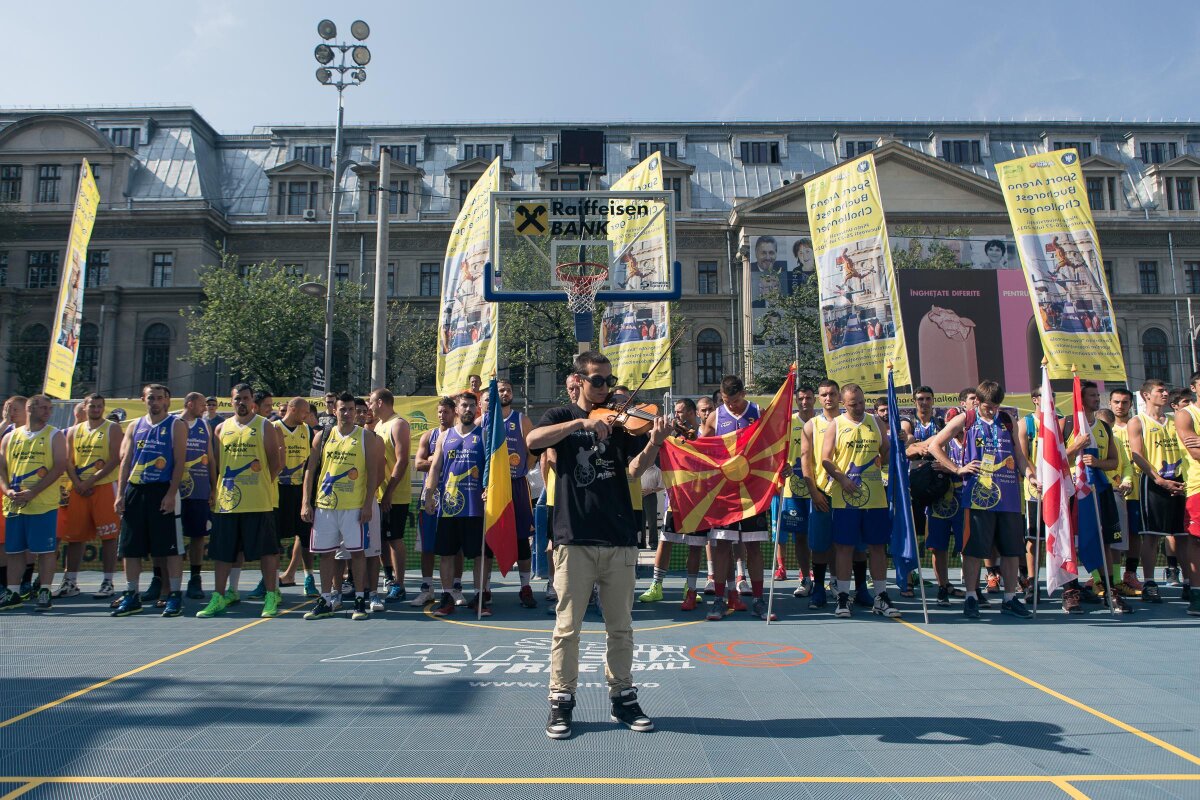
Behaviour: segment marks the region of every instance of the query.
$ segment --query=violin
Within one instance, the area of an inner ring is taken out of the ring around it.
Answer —
[[[676,418],[671,421],[672,429],[671,435],[676,437],[684,441],[694,441],[698,435],[698,429],[690,427],[680,419]]]
[[[603,406],[593,409],[589,414],[589,418],[602,420],[612,428],[622,428],[633,436],[638,436],[648,434],[658,416],[659,409],[657,405],[646,403],[627,404],[626,402],[611,401]]]

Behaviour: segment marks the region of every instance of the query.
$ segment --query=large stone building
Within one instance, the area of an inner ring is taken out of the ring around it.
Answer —
[[[677,393],[710,392],[724,372],[748,370],[754,335],[748,298],[752,238],[762,235],[803,236],[807,227],[802,181],[856,154],[875,150],[889,225],[936,232],[969,230],[971,239],[1012,237],[994,169],[998,161],[1065,146],[1079,148],[1114,300],[1130,381],[1154,374],[1179,383],[1193,367],[1186,299],[1200,291],[1200,124],[1023,122],[1019,123],[779,122],[605,124],[608,169],[598,183],[606,187],[648,152],[663,152],[666,182],[677,193],[677,257],[683,266],[683,298],[677,310],[693,327],[675,355]],[[0,110],[0,201],[10,205],[19,227],[0,242],[0,395],[15,391],[22,363],[46,344],[81,158],[96,167],[102,201],[90,249],[76,394],[94,389],[113,396],[134,395],[145,380],[166,380],[178,389],[223,390],[229,381],[220,364],[197,366],[183,360],[189,347],[180,310],[200,301],[198,271],[217,262],[222,248],[246,262],[275,259],[300,274],[323,275],[327,265],[332,127],[264,126],[242,135],[220,135],[192,108],[59,110]],[[395,186],[389,253],[388,293],[435,317],[445,243],[462,198],[493,156],[503,155],[507,189],[575,189],[577,177],[558,170],[555,149],[560,126],[544,124],[348,126],[337,278],[372,286],[377,208],[373,193],[381,148],[390,148]],[[532,376],[531,401],[546,402],[558,391],[561,368]]]

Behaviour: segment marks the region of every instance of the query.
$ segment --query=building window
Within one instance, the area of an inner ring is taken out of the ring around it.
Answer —
[[[1158,328],[1149,328],[1142,334],[1142,350],[1145,378],[1157,378],[1170,381],[1168,358],[1169,343],[1166,334]]]
[[[1177,158],[1177,142],[1141,142],[1140,147],[1141,160],[1147,164],[1161,164]]]
[[[118,127],[107,129],[102,129],[107,135],[114,145],[136,149],[140,140],[140,128]]]
[[[59,267],[59,251],[46,250],[28,252],[27,288],[53,288],[58,285]]]
[[[643,160],[655,152],[659,152],[664,155],[671,158],[678,158],[678,143],[673,141],[671,142],[642,142],[638,144],[638,156],[639,160]]]
[[[1113,261],[1105,259],[1102,263],[1102,265],[1106,282],[1110,295],[1115,293],[1115,289],[1113,269]]]
[[[674,210],[680,213],[683,209],[682,179],[678,177],[666,177],[663,182],[665,189],[674,193]]]
[[[22,167],[17,165],[0,166],[0,202],[16,203],[21,201],[22,175]]]
[[[1138,261],[1139,285],[1141,294],[1159,294],[1158,264],[1157,261]]]
[[[350,281],[350,263],[337,263],[335,270],[335,279],[338,284]]]
[[[440,297],[440,292],[441,263],[420,263],[420,269],[419,296],[426,297]]]
[[[413,165],[417,164],[417,146],[415,145],[384,145],[379,148],[381,153],[386,151],[392,161]]]
[[[1092,154],[1092,143],[1089,141],[1054,141],[1052,144],[1052,150],[1061,150],[1074,148],[1077,151],[1080,158],[1089,158]]]
[[[459,179],[459,203],[460,207],[465,204],[466,198],[477,179]]]
[[[698,286],[698,294],[718,294],[718,263],[715,261],[700,261],[697,266]]]
[[[741,141],[740,146],[740,157],[744,164],[780,164],[780,146],[778,141]]]
[[[409,189],[409,184],[407,180],[389,181],[389,215],[402,215],[408,213]],[[368,215],[375,215],[377,210],[378,188],[378,181],[368,181]]]
[[[99,353],[99,331],[98,326],[92,323],[82,323],[80,331],[80,336],[77,354],[76,367],[73,380],[77,382],[83,382],[94,383],[97,378],[97,372]]]
[[[850,159],[855,158],[868,152],[874,149],[875,145],[875,140],[848,140],[844,142],[844,159]]]
[[[306,272],[304,264],[298,263],[285,263],[283,266],[285,275],[288,277],[303,280],[306,276]]]
[[[105,285],[109,282],[109,250],[89,250],[87,255],[85,271],[85,287],[93,288]]]
[[[1116,189],[1117,185],[1115,177],[1110,176],[1105,179],[1107,186],[1107,190],[1108,202],[1107,209],[1113,211],[1117,210],[1117,198]]]
[[[1195,210],[1195,203],[1193,195],[1193,179],[1189,177],[1167,177],[1166,182],[1166,197],[1168,210],[1189,211]]]
[[[142,375],[141,379],[143,383],[166,382],[169,377],[171,334],[170,329],[163,323],[154,323],[146,329],[143,340]]]
[[[982,162],[982,150],[980,141],[972,139],[946,140],[941,141],[943,158],[950,163],[961,164],[978,164]]]
[[[503,144],[466,144],[463,146],[464,160],[469,160],[478,158],[490,161],[503,155]]]
[[[25,328],[20,337],[18,353],[10,354],[10,363],[15,362],[17,377],[17,391],[29,394],[39,390],[43,383],[43,377],[49,349],[50,331],[45,325],[35,324]]]
[[[720,383],[723,373],[723,360],[721,335],[713,329],[706,329],[697,336],[696,345],[698,376],[699,385],[713,385]]]
[[[1188,294],[1200,294],[1200,261],[1184,261],[1185,280]]]
[[[173,285],[173,273],[174,255],[170,252],[154,252],[152,255],[152,279],[151,283],[152,287],[169,287]]]
[[[293,160],[302,160],[311,165],[327,169],[331,168],[331,145],[303,145],[293,147]]]
[[[279,183],[277,210],[277,215],[300,216],[307,210],[317,209],[318,191],[318,181],[285,181]]]
[[[1094,210],[1102,210],[1105,208],[1104,197],[1104,178],[1086,178],[1087,196],[1090,207]]]
[[[60,196],[61,174],[61,167],[57,165],[42,165],[38,167],[39,173],[37,188],[37,203],[58,203]]]
[[[580,182],[578,178],[551,178],[549,182],[551,191],[577,191],[580,187]]]
[[[389,262],[387,268],[387,276],[386,293],[388,297],[397,297],[396,270],[396,266],[394,262]]]
[[[8,260],[9,256],[7,251],[0,251],[0,287],[3,287],[7,285],[8,273]]]

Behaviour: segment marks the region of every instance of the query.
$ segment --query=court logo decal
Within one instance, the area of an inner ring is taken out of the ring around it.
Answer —
[[[713,642],[692,647],[689,653],[690,657],[699,662],[723,666],[756,669],[767,669],[799,666],[809,662],[813,657],[810,652],[794,646],[752,641],[732,641],[730,642]]]

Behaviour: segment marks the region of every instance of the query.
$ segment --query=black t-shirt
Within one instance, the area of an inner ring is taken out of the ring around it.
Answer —
[[[553,537],[555,545],[579,545],[636,547],[637,539],[627,469],[629,461],[642,450],[636,447],[636,440],[621,429],[615,429],[603,443],[590,431],[573,432],[551,447],[556,456],[556,472],[553,523]],[[537,424],[539,428],[588,417],[578,405],[573,405],[549,409]]]

